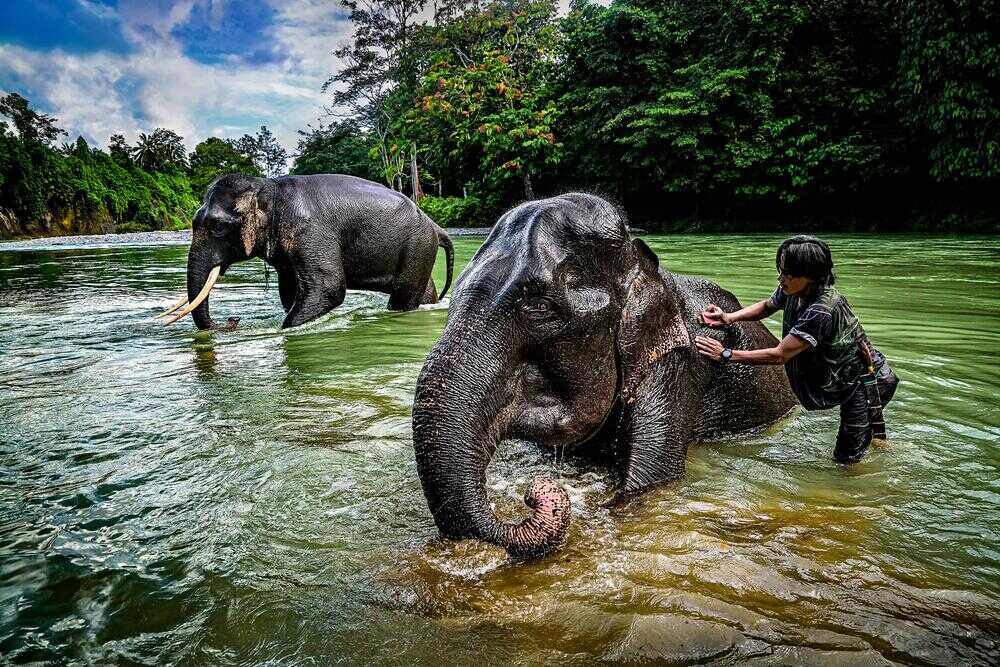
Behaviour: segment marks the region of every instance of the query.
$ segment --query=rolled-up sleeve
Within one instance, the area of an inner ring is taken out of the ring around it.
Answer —
[[[777,310],[783,310],[786,303],[786,296],[780,287],[778,287],[769,298],[770,304]]]
[[[794,335],[815,347],[829,338],[832,330],[833,320],[831,310],[819,304],[813,304],[806,308],[790,330],[789,334]]]

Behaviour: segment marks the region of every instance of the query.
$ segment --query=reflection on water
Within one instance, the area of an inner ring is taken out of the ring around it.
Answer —
[[[91,249],[55,252],[0,252],[0,655],[13,662],[374,663],[667,661],[680,662],[995,664],[1000,660],[1000,452],[1000,369],[988,351],[1000,349],[1000,242],[993,239],[897,238],[887,246],[863,237],[832,237],[840,283],[877,345],[889,356],[903,383],[887,413],[892,443],[875,449],[860,465],[843,469],[830,462],[837,413],[799,413],[783,428],[745,442],[706,443],[690,450],[687,478],[621,506],[605,504],[611,495],[608,472],[516,442],[504,447],[489,471],[491,494],[501,512],[517,515],[526,482],[540,473],[560,476],[574,499],[574,517],[566,549],[540,562],[512,566],[499,549],[472,542],[439,542],[415,473],[410,426],[412,393],[423,358],[445,324],[445,306],[390,314],[384,295],[351,292],[338,312],[300,329],[282,333],[276,287],[266,291],[260,264],[234,266],[212,297],[213,313],[242,317],[237,332],[197,333],[189,321],[165,328],[151,318],[183,288],[186,251],[183,247]],[[772,290],[775,236],[647,236],[665,266],[714,278],[747,303]],[[458,239],[456,265],[464,266],[480,241]]]

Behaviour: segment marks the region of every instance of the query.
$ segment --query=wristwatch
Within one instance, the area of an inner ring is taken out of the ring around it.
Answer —
[[[727,347],[728,348],[724,348],[720,354],[720,361],[725,364],[731,361],[733,350]]]

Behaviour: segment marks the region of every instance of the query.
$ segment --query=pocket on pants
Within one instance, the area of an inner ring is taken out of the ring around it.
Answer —
[[[891,401],[896,391],[899,382],[898,378],[887,362],[885,362],[878,372],[877,377],[878,389],[881,403],[884,408],[890,400]]]

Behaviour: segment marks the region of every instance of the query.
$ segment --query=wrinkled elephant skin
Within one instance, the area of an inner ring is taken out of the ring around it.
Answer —
[[[447,257],[447,277],[441,296],[449,289],[453,266],[453,248],[448,235],[404,195],[370,181],[350,176],[327,174],[266,179],[233,174],[219,178],[209,186],[202,206],[194,216],[187,272],[187,304],[169,323],[191,312],[198,328],[228,328],[214,324],[209,313],[208,294],[214,282],[234,263],[260,257],[277,270],[280,299],[286,314],[282,326],[294,327],[315,319],[342,304],[347,289],[371,290],[390,294],[388,308],[407,311],[439,299],[431,275],[438,247],[444,247]],[[171,311],[183,306],[184,298]]]
[[[654,252],[640,239],[632,239],[621,213],[599,197],[576,193],[523,204],[505,214],[457,280],[446,328],[429,355],[418,379],[413,414],[415,455],[421,483],[438,529],[449,538],[473,537],[503,546],[515,557],[534,557],[553,550],[564,537],[569,519],[569,500],[564,490],[551,480],[536,480],[527,490],[525,502],[534,511],[520,524],[498,520],[486,495],[486,469],[499,442],[511,438],[530,440],[549,447],[568,447],[611,456],[617,469],[619,494],[634,494],[684,475],[687,447],[695,440],[743,432],[774,423],[796,404],[781,367],[722,365],[696,353],[694,335],[724,336],[729,347],[747,349],[773,346],[776,341],[761,323],[741,323],[713,332],[700,325],[697,315],[711,302],[730,312],[740,307],[733,295],[709,281],[663,271]]]

